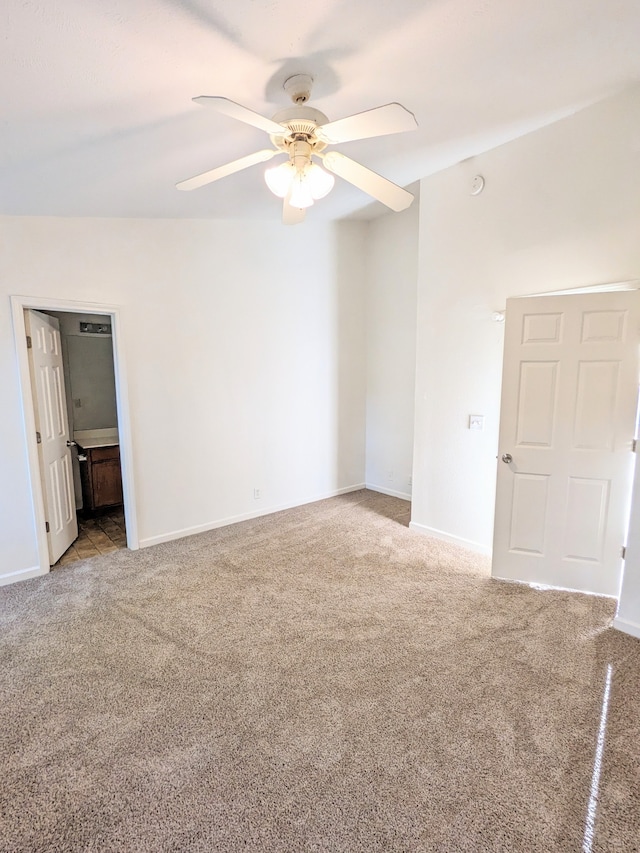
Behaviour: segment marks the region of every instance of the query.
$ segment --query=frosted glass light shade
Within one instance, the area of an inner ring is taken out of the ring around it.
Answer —
[[[265,171],[265,180],[269,189],[278,197],[283,198],[288,194],[293,180],[296,174],[296,170],[290,160],[275,167],[270,168]]]
[[[276,196],[283,198],[289,196],[290,204],[297,208],[303,208],[311,206],[315,200],[325,197],[333,187],[335,180],[333,176],[316,164],[311,162],[296,165],[291,160],[274,167],[267,169],[264,174],[267,185]]]
[[[335,180],[334,176],[323,169],[315,163],[312,163],[305,168],[305,176],[309,184],[312,197],[317,200],[326,196],[334,186]]]
[[[314,200],[310,183],[304,171],[296,173],[291,186],[291,191],[289,197],[289,202],[291,206],[300,209],[313,205]]]

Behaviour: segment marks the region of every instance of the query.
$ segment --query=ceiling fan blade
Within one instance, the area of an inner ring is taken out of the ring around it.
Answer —
[[[320,155],[326,168],[378,200],[396,212],[401,211],[409,207],[415,197],[411,193],[353,160],[337,152],[331,152]]]
[[[192,190],[244,169],[261,162],[265,162],[281,152],[275,149],[264,149],[198,175],[180,182],[175,185],[179,190]]]
[[[297,208],[292,206],[289,201],[289,196],[286,196],[283,201],[282,222],[286,225],[294,225],[303,222],[305,218],[306,210],[305,208]]]
[[[191,99],[196,103],[206,106],[210,106],[214,108],[219,112],[238,120],[263,130],[269,134],[285,135],[289,135],[289,130],[281,125],[248,108],[234,102],[224,97],[218,96],[199,96]]]
[[[336,144],[356,140],[414,130],[418,126],[414,115],[397,102],[382,106],[322,125],[316,129],[316,136],[328,144]]]

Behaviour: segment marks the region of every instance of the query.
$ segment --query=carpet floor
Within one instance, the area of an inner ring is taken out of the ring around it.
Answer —
[[[519,851],[536,853],[640,850],[640,642],[612,629],[613,600],[491,581],[486,559],[408,530],[409,504],[380,494],[361,491],[135,552],[124,550],[84,560],[0,590],[0,851],[29,851],[335,851],[341,853],[388,851]]]

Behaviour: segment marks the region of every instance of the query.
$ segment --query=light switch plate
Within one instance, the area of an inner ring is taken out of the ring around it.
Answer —
[[[484,416],[480,415],[469,415],[469,430],[482,431],[484,428]]]

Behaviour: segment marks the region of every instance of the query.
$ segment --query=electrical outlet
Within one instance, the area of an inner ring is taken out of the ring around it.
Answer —
[[[483,431],[484,427],[484,416],[480,415],[469,415],[469,429],[476,431]]]
[[[393,470],[388,470],[387,475],[387,479],[389,482],[393,482],[394,477],[394,473]]]
[[[257,499],[261,499],[261,489],[259,488],[254,488],[254,499],[259,500]]]

